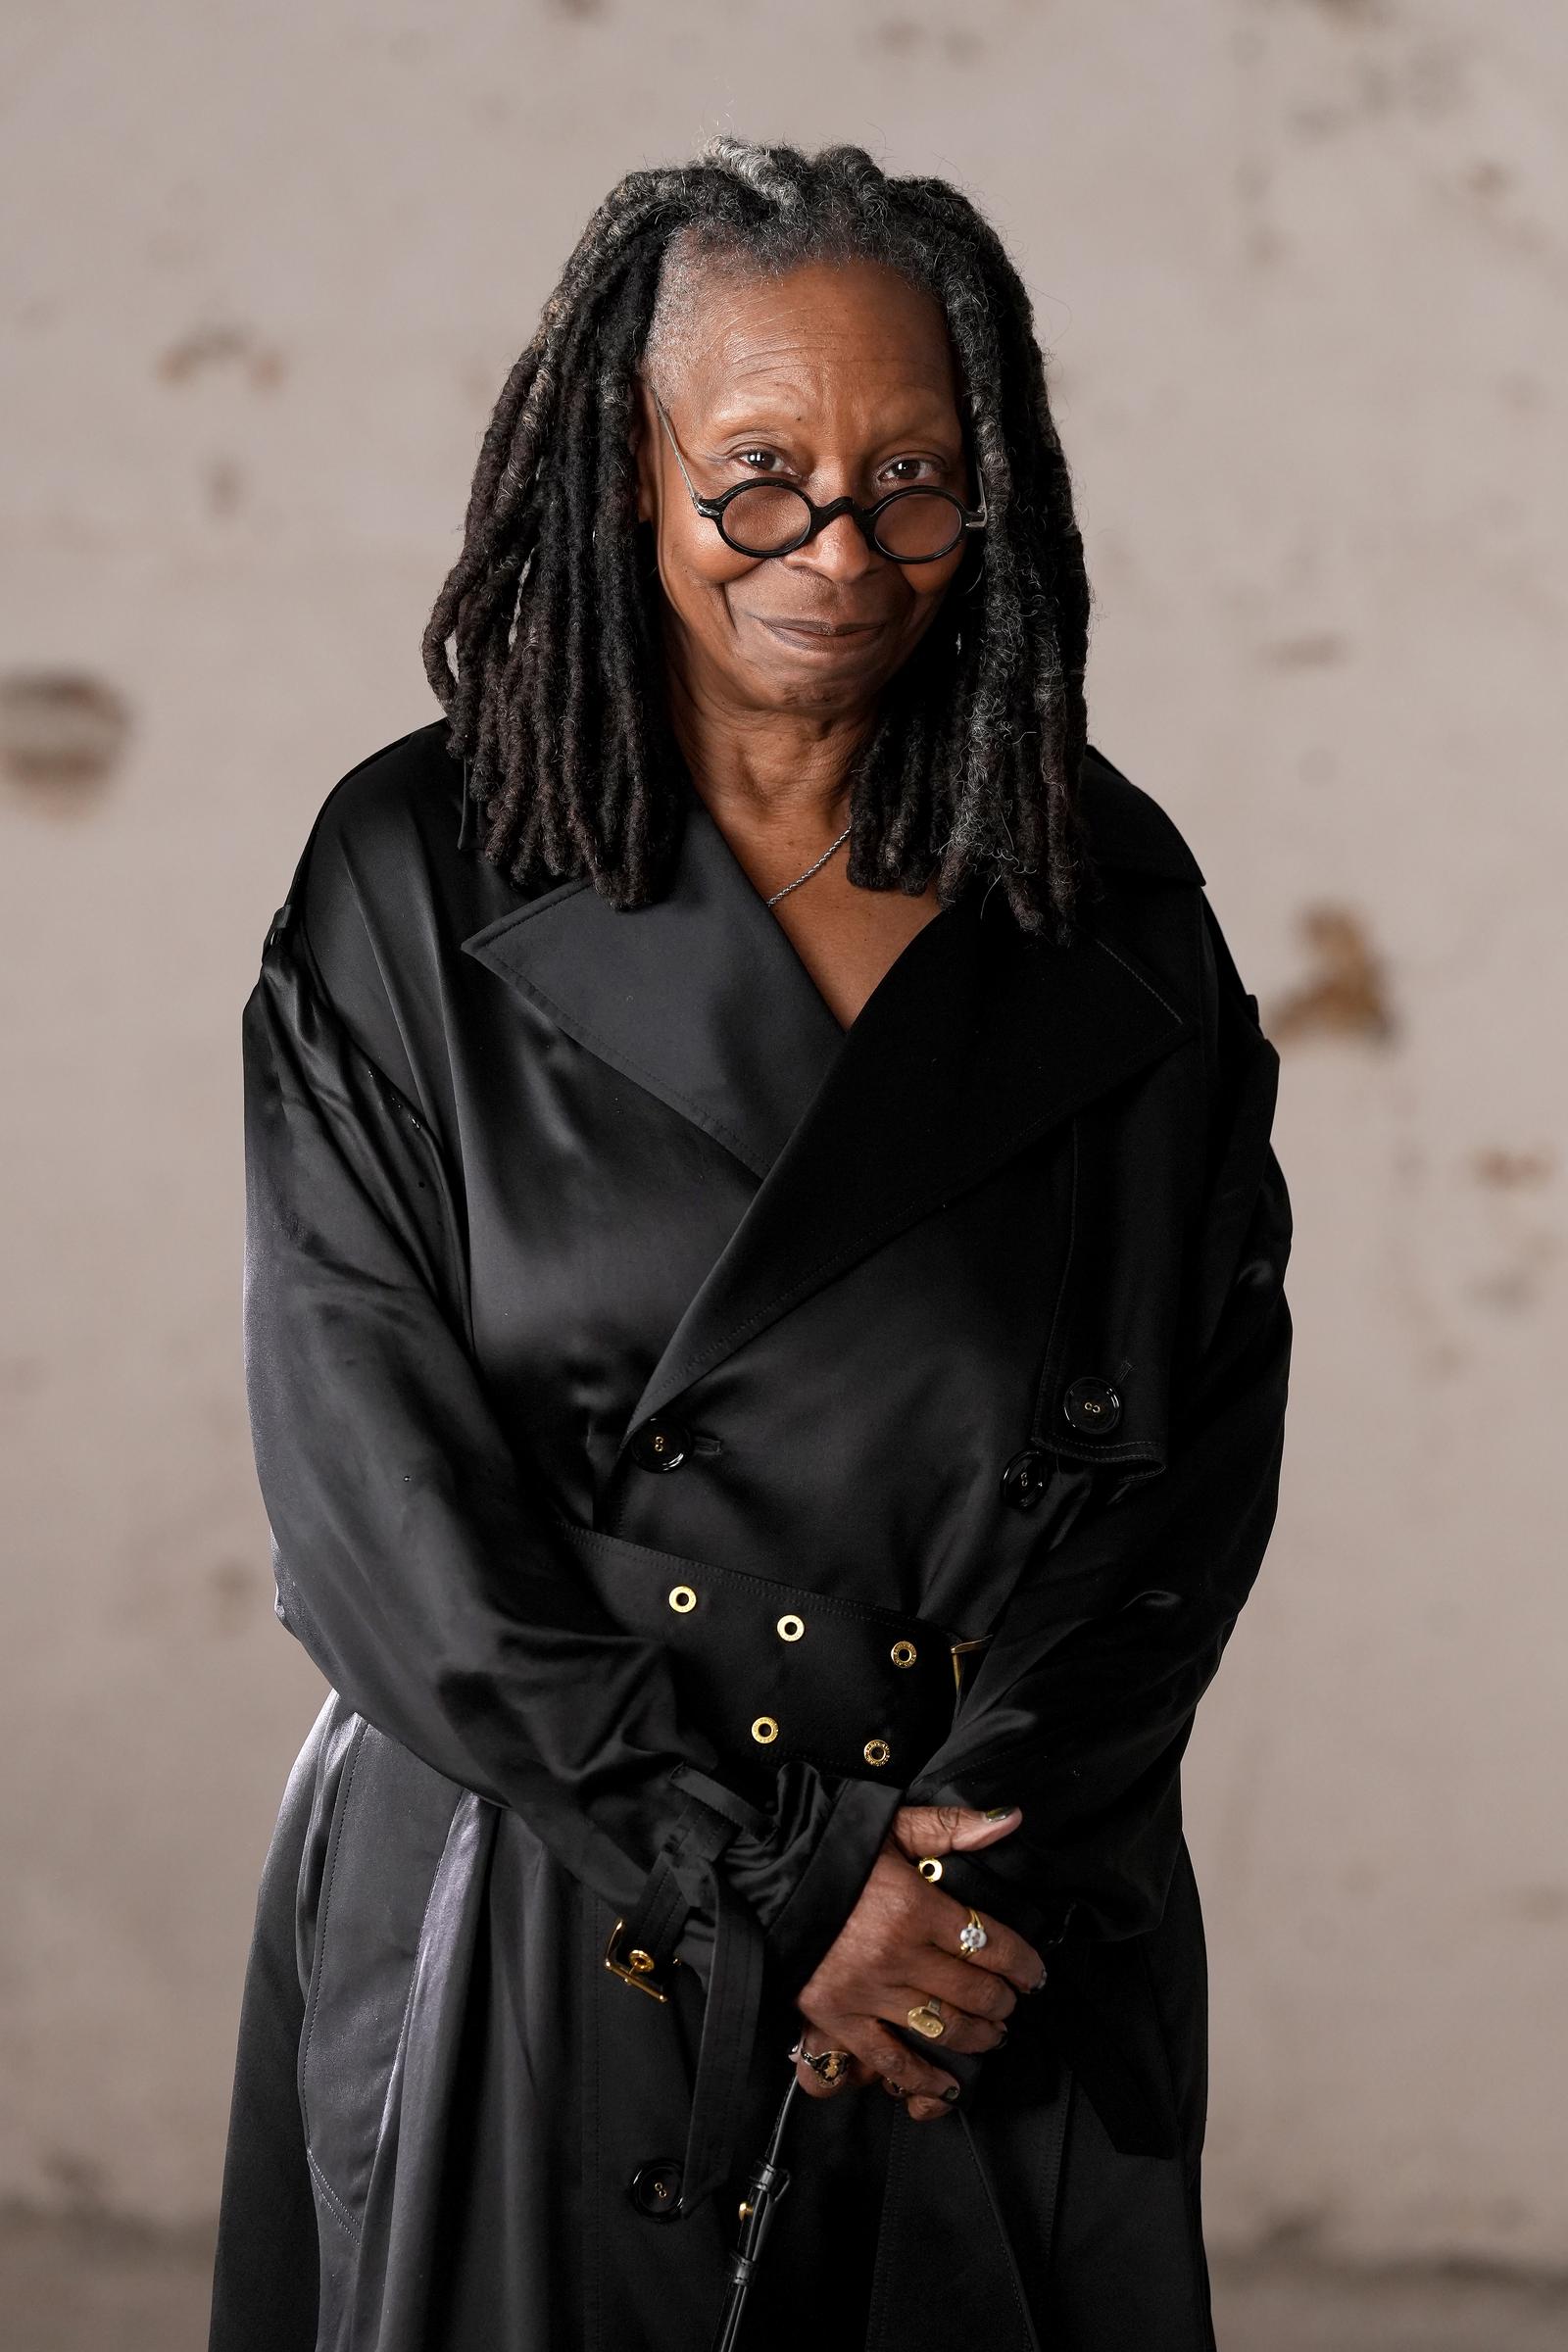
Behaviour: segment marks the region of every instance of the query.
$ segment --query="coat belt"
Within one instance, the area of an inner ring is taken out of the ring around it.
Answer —
[[[781,1761],[798,1758],[830,1775],[908,1784],[949,1733],[967,1659],[985,1645],[933,1621],[718,1564],[694,1560],[560,1519],[556,1525],[612,1621],[664,1646],[682,1704],[749,1790],[764,1795]]]

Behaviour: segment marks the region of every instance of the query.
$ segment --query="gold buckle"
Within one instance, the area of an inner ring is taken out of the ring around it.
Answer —
[[[993,1637],[987,1636],[966,1640],[957,1640],[950,1642],[956,1690],[960,1695],[963,1688],[963,1672],[961,1660],[965,1654],[986,1647]]]
[[[617,1919],[607,1943],[605,1954],[605,1967],[622,1981],[662,2002],[667,2001],[668,1993],[654,1981],[653,1972],[656,1966],[652,1955],[637,1946],[622,1960],[616,1954],[616,1945],[625,1924],[623,1919]],[[671,1965],[679,1965],[678,1956]]]

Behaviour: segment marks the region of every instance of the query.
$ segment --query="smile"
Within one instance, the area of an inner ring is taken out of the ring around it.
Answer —
[[[839,626],[821,623],[772,621],[753,614],[758,623],[781,641],[795,647],[814,651],[842,650],[878,634],[884,624],[873,623]]]

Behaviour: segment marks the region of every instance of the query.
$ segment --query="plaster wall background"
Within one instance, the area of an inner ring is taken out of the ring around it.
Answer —
[[[1562,2264],[1568,2240],[1568,2110],[1560,2065],[1568,1915],[1563,1831],[1564,1087],[1556,1023],[1566,983],[1563,632],[1568,582],[1568,16],[1547,0],[887,0],[882,4],[472,0],[461,7],[11,0],[0,34],[0,859],[5,1152],[0,1773],[0,2199],[174,2225],[215,2206],[249,1910],[274,1810],[322,1686],[276,1623],[241,1391],[239,1011],[310,818],[344,768],[435,711],[417,658],[490,408],[590,210],[624,170],[689,153],[708,132],[867,144],[889,168],[956,177],[1007,238],[1034,296],[1099,601],[1090,678],[1093,739],[1176,814],[1285,1061],[1277,1143],[1296,1200],[1294,1403],[1281,1514],[1269,1560],[1201,1713],[1187,1774],[1189,1829],[1209,1917],[1214,2023],[1207,2211],[1217,2248],[1287,2239],[1333,2257]],[[117,749],[98,781],[42,778],[25,688],[38,671],[70,671]]]

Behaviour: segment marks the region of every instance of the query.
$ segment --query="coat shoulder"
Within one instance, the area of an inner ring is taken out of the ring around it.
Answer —
[[[309,843],[313,863],[322,866],[344,864],[358,873],[368,887],[383,876],[394,885],[427,845],[449,846],[455,838],[462,808],[463,767],[447,749],[447,721],[442,718],[409,732],[368,755],[340,776],[324,797],[313,824]]]
[[[296,864],[289,900],[323,975],[330,981],[333,966],[368,934],[413,941],[428,908],[435,878],[451,858],[462,808],[463,767],[448,752],[445,718],[407,733],[363,759],[336,779],[317,808]]]
[[[293,931],[321,989],[364,1052],[404,1091],[413,1094],[416,1083],[410,1057],[420,1005],[433,1000],[432,975],[448,921],[442,903],[450,891],[463,791],[463,767],[446,750],[445,718],[415,729],[370,754],[338,778],[319,805],[298,858],[289,897]]]
[[[1206,877],[1173,818],[1150,793],[1134,783],[1093,745],[1087,745],[1080,774],[1080,805],[1091,858],[1098,866],[1164,881],[1201,887]]]

